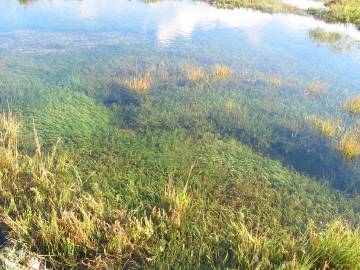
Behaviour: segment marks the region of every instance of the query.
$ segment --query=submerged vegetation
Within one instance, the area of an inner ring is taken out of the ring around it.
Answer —
[[[305,95],[310,95],[308,96],[324,93],[329,87],[329,85],[319,80],[315,80],[311,82],[305,92]]]
[[[284,83],[282,79],[277,77],[271,77],[268,79],[268,83],[272,84],[274,87],[279,88],[284,84],[282,83]]]
[[[203,69],[199,67],[195,67],[189,66],[191,67],[186,67],[186,71],[188,80],[194,82],[198,82],[203,81],[206,77],[206,75]]]
[[[90,91],[92,80],[97,78],[91,72],[85,80],[71,79],[69,85],[78,91],[45,89],[39,82],[33,81],[33,91],[41,90],[41,100],[25,97],[23,92],[5,93],[4,112],[8,106],[7,100],[19,100],[11,105],[18,111],[17,115],[4,113],[0,122],[0,188],[1,206],[0,221],[7,232],[6,236],[13,249],[25,249],[44,264],[56,269],[117,269],[121,268],[162,269],[217,269],[222,268],[245,269],[356,269],[360,267],[359,234],[359,197],[346,195],[335,188],[336,183],[321,183],[259,153],[267,149],[269,143],[286,141],[286,155],[291,156],[294,148],[301,146],[297,138],[309,138],[308,134],[287,137],[269,128],[275,122],[263,112],[270,109],[266,103],[259,103],[252,95],[266,92],[266,98],[283,93],[272,88],[262,90],[232,81],[234,88],[216,80],[205,86],[194,83],[182,68],[162,63],[151,67],[143,65],[144,73],[137,69],[137,74],[147,74],[151,90],[135,90],[134,83],[126,85],[111,74],[103,87]],[[338,126],[328,118],[315,116],[306,119],[322,136],[337,139]],[[360,153],[356,148],[360,145],[348,136],[337,147],[348,160],[354,161]],[[236,70],[222,65],[219,78],[237,77]],[[262,85],[270,83],[277,88],[285,85],[281,79],[263,78]],[[189,70],[206,75],[205,70],[215,70],[191,63]],[[262,119],[248,110],[261,104]],[[349,181],[344,189],[357,192],[357,182]],[[275,123],[289,126],[289,118],[285,117]],[[299,91],[298,95],[306,102],[313,102]],[[318,153],[315,146],[309,157],[315,158]],[[305,131],[293,128],[300,134]],[[317,139],[315,132],[310,139]],[[276,108],[283,105],[278,101]],[[193,91],[200,88],[205,91]]]
[[[10,239],[32,251],[45,256],[39,258],[57,268],[76,268],[95,269],[112,267],[116,269],[124,268],[222,268],[255,269],[259,267],[270,269],[322,269],[328,267],[339,269],[357,269],[360,265],[360,251],[357,244],[360,238],[359,232],[345,222],[338,220],[327,226],[316,225],[332,219],[343,205],[351,205],[349,200],[329,190],[326,194],[323,187],[302,176],[292,173],[277,163],[260,157],[249,149],[234,142],[222,142],[208,135],[203,138],[202,144],[195,143],[180,134],[172,138],[173,142],[164,142],[176,156],[188,159],[184,164],[187,171],[162,172],[148,164],[135,174],[136,162],[126,168],[120,165],[124,160],[110,170],[109,179],[100,180],[104,172],[87,173],[76,167],[70,157],[59,153],[57,144],[48,151],[43,151],[35,131],[35,147],[31,155],[18,150],[19,123],[10,115],[3,115],[0,122],[2,159],[0,163],[1,177],[1,222],[8,227]],[[163,166],[170,162],[182,167],[176,159],[172,161],[161,154],[157,162]],[[109,152],[101,159],[103,164],[96,163],[93,169],[97,170],[112,159]],[[150,154],[144,147],[139,154],[145,157]],[[159,138],[176,135],[162,133]],[[214,161],[221,162],[221,167],[213,166]],[[149,176],[141,175],[144,168]],[[136,143],[128,134],[126,139]],[[186,151],[198,152],[195,156]],[[258,164],[257,169],[253,169],[253,164]],[[231,174],[233,180],[227,179]]]
[[[232,71],[231,67],[221,64],[215,64],[213,68],[213,75],[215,79],[223,80],[228,79],[233,73],[233,69]]]
[[[203,46],[211,39],[210,35],[199,43],[189,41],[161,48],[154,46],[153,39],[139,47],[139,39],[131,34],[122,36],[119,43],[71,48],[46,54],[1,50],[0,95],[0,235],[5,234],[7,250],[0,250],[0,269],[8,267],[6,258],[9,247],[39,261],[40,265],[55,269],[183,269],[356,270],[360,270],[360,163],[359,124],[353,123],[360,112],[356,97],[344,103],[353,118],[341,106],[351,92],[338,86],[336,80],[307,71],[301,60],[298,69],[292,70],[288,63],[280,61],[270,67],[267,55],[260,54],[266,61],[248,65],[247,61],[256,61],[253,54],[249,59],[219,46]],[[209,1],[221,7],[244,6],[273,12],[293,9],[276,0],[226,1]],[[311,34],[329,42],[338,38],[318,31]],[[34,46],[35,32],[29,35],[29,47]],[[292,60],[297,54],[287,51]],[[296,78],[294,74],[304,73],[304,77]],[[26,259],[18,262],[25,265]]]
[[[142,77],[138,76],[133,76],[122,79],[122,81],[121,81],[124,86],[130,90],[133,91],[138,94],[145,94],[150,90],[151,86],[151,78],[148,76],[150,75],[146,75]]]
[[[313,126],[316,129],[324,136],[330,138],[335,136],[337,131],[338,126],[332,121],[328,119],[323,119],[316,117],[309,117],[308,120]]]
[[[312,30],[311,29],[309,33],[310,37],[311,38],[318,42],[325,43],[335,43],[341,40],[343,37],[340,33],[334,32],[327,32],[320,28],[316,28]]]
[[[360,112],[360,96],[355,96],[357,97],[352,98],[346,102],[345,102],[344,106],[348,111],[352,117],[356,117]]]
[[[360,141],[358,136],[354,134],[345,134],[341,139],[339,143],[338,148],[347,160],[351,161],[360,156]]]

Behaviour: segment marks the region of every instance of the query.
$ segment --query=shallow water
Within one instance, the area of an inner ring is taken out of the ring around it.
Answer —
[[[45,88],[73,87],[90,95],[90,88],[106,87],[108,78],[151,66],[164,64],[172,73],[176,73],[176,66],[187,65],[203,66],[208,71],[213,64],[220,63],[231,66],[235,74],[226,84],[216,85],[221,91],[234,91],[233,98],[246,109],[246,115],[250,115],[253,122],[251,127],[228,127],[226,133],[252,146],[257,150],[278,159],[303,173],[319,178],[332,178],[336,186],[343,187],[348,179],[357,180],[359,175],[358,162],[346,163],[336,151],[336,144],[323,138],[317,133],[306,128],[305,117],[311,115],[331,118],[341,122],[341,130],[355,124],[340,105],[348,98],[360,93],[360,32],[352,25],[330,24],[307,17],[289,14],[268,14],[246,9],[225,10],[212,7],[204,3],[185,1],[163,1],[156,3],[149,3],[109,0],[65,1],[37,1],[24,5],[12,0],[0,2],[0,66],[2,102],[6,105],[9,100],[25,114],[33,109],[21,107],[35,95],[42,96],[36,83]],[[311,98],[303,93],[312,82],[319,82],[327,88],[326,93]],[[319,40],[311,31],[319,30],[340,33],[341,38],[334,41]],[[257,130],[257,125],[264,125],[263,130],[272,129],[271,134],[264,139],[260,133],[252,133],[246,130]],[[269,82],[273,77],[283,81],[278,92]],[[173,85],[184,88],[184,83],[175,82],[176,76]],[[108,101],[103,104],[113,103]]]

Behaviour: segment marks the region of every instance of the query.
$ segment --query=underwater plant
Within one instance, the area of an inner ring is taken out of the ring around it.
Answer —
[[[122,83],[125,87],[134,92],[138,94],[144,94],[148,93],[152,85],[152,81],[149,75],[148,75],[141,76],[133,76],[122,79]]]
[[[273,85],[274,87],[279,88],[283,85],[283,80],[281,78],[277,77],[269,77],[271,78],[267,78],[269,79],[267,80],[269,84]]]
[[[309,96],[323,93],[324,92],[329,88],[329,85],[319,80],[315,80],[311,82],[305,92],[305,95]]]
[[[324,119],[317,117],[307,117],[307,119],[306,119],[311,125],[313,127],[317,130],[324,136],[330,138],[328,137],[333,137],[336,133],[337,129],[337,125],[332,121],[328,119]]]
[[[215,64],[213,68],[213,75],[216,79],[223,80],[228,79],[233,73],[233,71],[231,67],[221,64]]]
[[[192,82],[196,82],[203,81],[206,77],[204,70],[200,67],[189,66],[185,68],[186,70],[187,79]]]
[[[328,32],[324,30],[321,28],[317,27],[317,28],[310,30],[309,33],[310,38],[317,42],[322,43],[334,44],[335,43],[342,39],[343,37],[340,33],[334,32]]]
[[[360,112],[360,96],[355,96],[357,97],[354,97],[344,103],[344,107],[348,110],[349,114],[353,117],[357,116]]]
[[[340,151],[346,160],[351,161],[355,159],[360,156],[360,142],[359,137],[354,134],[350,133],[343,135],[339,142],[337,147],[339,151]]]

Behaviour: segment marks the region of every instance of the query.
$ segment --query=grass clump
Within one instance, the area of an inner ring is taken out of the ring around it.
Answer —
[[[337,148],[342,154],[346,160],[351,161],[357,158],[360,154],[360,142],[358,136],[354,135],[356,134],[346,134],[341,138]]]
[[[310,251],[315,261],[314,266],[310,269],[335,269],[352,270],[359,269],[360,263],[360,250],[359,246],[360,240],[360,236],[359,231],[353,230],[349,224],[340,221],[336,221],[320,234],[313,234],[310,229]]]
[[[351,99],[346,102],[345,102],[344,106],[348,111],[352,117],[353,117],[357,116],[360,112],[360,96],[357,96]]]
[[[145,75],[141,77],[139,76],[133,76],[122,79],[122,84],[128,89],[138,94],[147,94],[151,88],[152,84],[152,81],[149,75]]]
[[[315,80],[311,82],[305,92],[305,95],[309,96],[314,95],[320,94],[325,92],[329,87],[329,85],[319,80]]]
[[[275,77],[271,77],[267,80],[268,82],[268,83],[272,85],[276,88],[280,88],[283,84],[283,80],[281,78]]]
[[[358,0],[328,0],[327,5],[329,9],[328,14],[328,18],[329,18],[333,21],[347,23],[351,23],[355,24],[359,29],[360,27],[360,4]]]
[[[202,81],[206,79],[206,75],[203,69],[199,67],[195,67],[191,66],[190,67],[186,67],[186,71],[187,79],[192,82],[198,82]]]
[[[309,31],[309,38],[317,44],[327,46],[336,52],[341,52],[346,50],[350,50],[354,47],[356,47],[356,42],[355,42],[347,35],[336,32],[328,32],[318,27]]]
[[[225,80],[229,78],[233,73],[233,71],[231,67],[221,64],[215,64],[213,68],[213,74],[214,78],[221,80]]]
[[[328,138],[335,136],[337,131],[337,125],[332,121],[328,119],[324,119],[316,117],[308,117],[307,120],[310,124],[324,136]]]
[[[309,31],[310,38],[317,42],[322,43],[326,43],[333,44],[341,40],[343,37],[340,33],[334,32],[328,32],[318,27]]]

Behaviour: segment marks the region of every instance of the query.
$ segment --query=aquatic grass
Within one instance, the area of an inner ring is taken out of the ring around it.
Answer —
[[[317,42],[333,44],[339,41],[343,38],[343,35],[339,33],[335,32],[328,32],[319,27],[309,31],[309,34],[310,38]]]
[[[233,73],[233,69],[230,67],[223,64],[215,64],[213,67],[213,71],[212,73],[214,78],[220,80],[225,80],[229,78]]]
[[[204,69],[200,67],[189,66],[185,68],[186,70],[187,79],[192,82],[200,82],[205,80],[206,79],[206,75]]]
[[[341,22],[346,23],[351,23],[355,24],[359,29],[360,27],[360,8],[358,0],[344,0],[340,1],[332,0],[327,0],[326,3],[329,9],[327,13],[327,18],[333,21]]]
[[[278,77],[271,77],[267,79],[267,82],[272,85],[276,88],[280,88],[283,84],[284,83],[282,79]]]
[[[355,96],[357,97],[354,97],[344,103],[344,106],[352,117],[356,117],[360,112],[360,96]]]
[[[309,31],[309,36],[311,40],[320,45],[325,45],[329,47],[335,51],[335,52],[339,52],[353,48],[357,44],[353,40],[346,35],[335,32],[328,32],[319,27]]]
[[[310,124],[312,126],[317,130],[325,137],[330,138],[335,136],[337,132],[338,126],[337,124],[332,121],[328,119],[324,119],[317,117],[307,117],[306,119]]]
[[[126,261],[132,256],[140,256],[146,247],[145,243],[151,236],[151,221],[145,219],[137,219],[119,211],[115,213],[122,213],[121,225],[117,219],[119,214],[113,216],[112,220],[105,221],[106,212],[104,202],[86,193],[81,193],[82,182],[75,170],[63,157],[57,157],[56,148],[49,154],[44,154],[35,134],[36,148],[35,154],[31,156],[20,154],[11,156],[11,173],[3,174],[10,165],[0,164],[1,176],[0,180],[1,186],[0,192],[2,200],[1,223],[6,224],[10,230],[8,238],[21,242],[30,249],[42,253],[51,254],[47,259],[56,267],[72,267],[76,265],[88,268],[96,268],[105,264],[102,259],[95,256],[93,260],[88,260],[87,256],[101,252],[107,253],[113,251],[114,260],[110,254],[107,261]],[[15,141],[9,141],[7,136],[3,135],[3,141],[9,142],[0,146],[1,152],[18,154]],[[17,125],[13,119],[5,115],[0,123],[1,130],[7,131],[7,127]],[[114,240],[117,233],[121,234],[121,245],[114,251]],[[136,245],[143,246],[136,252]],[[128,249],[128,257],[122,253]],[[101,246],[102,241],[107,244]],[[84,257],[80,260],[80,253]]]
[[[329,89],[329,85],[328,84],[323,82],[319,80],[313,80],[308,86],[305,92],[305,95],[308,96],[316,95],[321,94],[328,90]]]
[[[225,106],[227,111],[229,112],[229,113],[233,111],[234,107],[234,100],[230,98],[226,101],[226,102]]]
[[[342,154],[346,160],[351,161],[352,161],[357,158],[360,154],[360,142],[359,138],[356,134],[348,133],[341,137],[339,142],[337,148]]]
[[[61,269],[171,269],[318,269],[332,258],[332,248],[323,247],[320,259],[310,244],[312,238],[305,233],[310,220],[315,220],[311,235],[319,242],[329,225],[340,216],[352,223],[355,228],[359,222],[359,203],[356,196],[344,195],[331,177],[333,173],[347,180],[345,191],[356,193],[356,183],[349,179],[341,158],[334,154],[332,145],[304,125],[303,116],[309,103],[316,107],[315,99],[303,98],[297,99],[288,91],[274,92],[274,87],[266,85],[266,75],[259,80],[239,81],[235,77],[230,83],[205,86],[203,91],[194,91],[194,86],[185,82],[183,69],[167,67],[172,76],[163,80],[156,74],[159,67],[153,68],[148,62],[159,59],[150,55],[141,65],[145,73],[150,72],[153,84],[152,93],[144,98],[117,82],[116,88],[111,88],[115,69],[116,76],[122,78],[137,72],[131,63],[124,69],[122,56],[109,70],[106,63],[96,62],[97,67],[106,66],[95,79],[80,75],[79,80],[61,81],[68,89],[55,87],[53,81],[45,92],[43,85],[30,83],[29,88],[22,82],[5,92],[18,100],[31,100],[29,107],[17,104],[16,110],[21,118],[24,135],[32,143],[33,122],[44,145],[37,143],[28,148],[23,147],[23,137],[18,137],[19,178],[12,181],[21,188],[37,179],[35,189],[18,193],[7,192],[9,201],[1,202],[1,212],[5,210],[11,219],[6,219],[12,228],[7,237],[50,262],[53,267]],[[44,161],[53,152],[56,166],[48,167],[45,176],[37,177],[37,170],[23,167],[27,164],[22,158],[33,159],[36,148]],[[122,97],[105,106],[100,103],[118,90],[137,98],[138,103]],[[56,152],[52,150],[52,143],[61,134],[66,134]],[[281,155],[271,157],[283,161],[284,165],[265,156],[273,150]],[[320,185],[315,178],[303,176],[300,172],[326,178]],[[16,96],[14,89],[25,89]],[[317,175],[307,169],[316,167]],[[337,248],[336,254],[347,253]],[[42,181],[46,184],[44,189],[39,188]],[[41,177],[55,179],[49,182]],[[341,269],[341,262],[335,265]],[[54,99],[48,97],[52,92]]]
[[[357,232],[349,227],[335,235],[339,242],[345,241],[344,249],[338,245],[318,244],[323,237],[320,228],[313,229],[311,235],[306,233],[306,221],[311,217],[322,222],[333,219],[338,206],[348,205],[345,197],[335,193],[303,176],[289,171],[279,163],[255,154],[250,148],[233,141],[223,141],[210,134],[204,134],[201,144],[181,130],[174,132],[153,132],[131,135],[120,132],[108,146],[115,147],[114,152],[103,147],[110,142],[103,138],[100,149],[93,148],[90,155],[78,156],[82,161],[80,166],[91,171],[85,172],[75,166],[71,158],[79,155],[82,150],[77,148],[72,156],[62,154],[57,151],[58,145],[45,153],[35,132],[35,151],[28,155],[14,145],[16,140],[1,139],[12,144],[0,144],[0,150],[18,153],[13,161],[17,173],[0,174],[1,213],[0,220],[9,227],[8,238],[38,254],[55,268],[91,269],[112,268],[140,268],[147,269],[182,268],[216,269],[221,268],[254,269],[258,267],[273,269],[303,269],[308,266],[322,265],[326,261],[338,267],[356,267],[360,258],[353,248],[357,240]],[[10,116],[6,116],[0,125],[3,134],[12,134],[6,129],[19,123]],[[5,169],[0,162],[0,172]],[[118,134],[114,131],[107,136]],[[268,230],[269,225],[276,230]],[[13,139],[20,134],[14,133]]]
[[[124,78],[121,81],[124,86],[130,90],[133,91],[138,94],[147,94],[151,88],[152,84],[152,81],[149,75],[140,76],[136,75],[138,76],[132,76]]]

